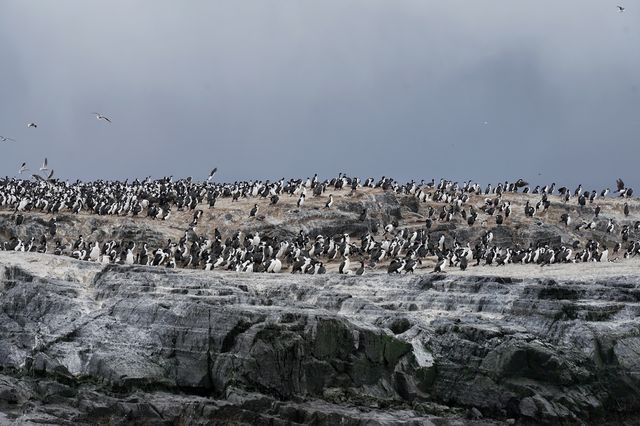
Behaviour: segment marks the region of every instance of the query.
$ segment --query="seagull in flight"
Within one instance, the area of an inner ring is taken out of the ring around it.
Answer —
[[[619,5],[617,7],[619,11],[620,12],[624,12],[625,10],[625,8]]]
[[[10,141],[15,142],[15,139],[10,138],[8,137],[0,136],[0,142],[5,142]]]
[[[39,170],[42,171],[50,170],[48,168],[48,162],[46,156],[43,163]]]
[[[210,181],[214,176],[217,171],[217,168],[214,168],[211,172],[207,180],[208,181]]]
[[[26,161],[25,163],[24,161],[19,169],[19,174],[23,174],[22,173],[29,170],[26,165]]]
[[[28,123],[27,125],[27,128],[36,128],[38,127],[36,123],[30,122],[32,123]]]
[[[93,112],[91,113],[97,116],[95,117],[99,120],[103,120],[107,122],[111,123],[111,120],[107,117],[97,112]]]

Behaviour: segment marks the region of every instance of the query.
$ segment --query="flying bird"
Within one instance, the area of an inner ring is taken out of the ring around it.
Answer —
[[[0,140],[1,142],[5,142],[10,141],[15,142],[15,139],[10,138],[8,137],[0,136]]]
[[[209,177],[208,177],[207,181],[210,181],[214,176],[217,171],[217,168],[214,168],[210,173]]]
[[[625,8],[619,5],[617,7],[619,11],[620,12],[624,12],[625,10]]]
[[[27,128],[36,128],[38,127],[36,123],[30,122],[32,123],[28,123],[27,125]]]
[[[91,113],[97,116],[95,117],[99,120],[103,120],[107,122],[111,123],[111,120],[107,117],[97,112],[93,112]]]
[[[24,161],[19,169],[19,174],[23,174],[22,173],[29,170],[26,165],[26,161],[25,163]]]
[[[617,188],[618,192],[619,192],[625,189],[625,186],[623,180],[620,178],[619,177],[616,181]]]
[[[48,167],[48,162],[46,156],[42,165],[39,170],[42,171],[49,170]]]
[[[529,185],[529,183],[520,178],[520,179],[517,180],[514,186],[517,188],[527,187],[525,186]]]

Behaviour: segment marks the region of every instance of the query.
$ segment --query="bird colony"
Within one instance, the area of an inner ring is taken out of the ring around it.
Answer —
[[[472,182],[461,184],[447,180],[400,183],[389,177],[361,179],[342,175],[322,181],[318,178],[222,183],[213,182],[215,168],[204,182],[198,182],[190,178],[174,180],[170,177],[154,180],[76,182],[72,183],[39,176],[30,180],[6,178],[0,182],[0,211],[12,224],[11,229],[0,230],[0,249],[8,251],[48,253],[98,263],[245,272],[320,274],[328,272],[361,275],[368,271],[385,271],[389,273],[444,272],[449,268],[484,267],[525,264],[544,265],[569,263],[623,261],[640,253],[640,222],[632,189],[618,179],[615,192],[558,187],[554,184],[532,188],[523,179],[484,187]],[[418,206],[410,218],[389,216],[386,223],[374,217],[364,208],[355,214],[367,226],[333,235],[313,234],[302,229],[294,237],[282,238],[275,233],[259,232],[260,224],[285,210],[292,216],[304,214],[305,210],[327,212],[340,208],[363,194],[392,194],[395,198]],[[61,215],[112,217],[118,219],[126,217],[152,224],[172,220],[183,229],[181,238],[156,247],[143,240],[91,240],[80,235],[59,235],[58,220]],[[551,221],[564,236],[553,241],[532,241],[508,244],[493,238],[501,227],[528,225],[534,227]],[[225,206],[246,206],[243,230],[228,230],[225,236],[215,224],[229,209]],[[40,235],[24,235],[17,231],[36,218],[47,225]],[[461,235],[472,235],[466,242]]]

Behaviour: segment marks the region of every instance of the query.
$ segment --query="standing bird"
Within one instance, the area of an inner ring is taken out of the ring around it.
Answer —
[[[23,162],[19,169],[19,174],[23,174],[22,173],[29,170],[26,165],[26,162]]]
[[[50,170],[48,168],[48,161],[46,157],[45,157],[44,161],[42,165],[39,170],[42,171]]]
[[[27,125],[27,128],[36,128],[38,127],[36,123],[30,122],[32,123],[28,123]]]
[[[629,212],[630,212],[628,203],[625,203],[624,206],[624,210],[623,208],[624,214],[625,216],[629,216]]]
[[[52,217],[49,221],[48,223],[49,231],[50,236],[52,237],[56,235],[57,227],[56,217]]]
[[[333,203],[333,196],[331,195],[329,195],[329,199],[325,204],[325,208],[331,208],[331,207]]]
[[[98,120],[102,120],[107,122],[110,123],[111,123],[111,120],[107,117],[97,112],[92,112],[92,114],[94,114]]]
[[[338,272],[341,274],[347,274],[349,271],[350,261],[348,256],[346,255],[345,254],[344,259],[339,266],[339,268]]]
[[[254,204],[254,207],[251,209],[249,217],[255,217],[259,209],[257,204]]]
[[[466,256],[462,256],[460,259],[460,261],[459,266],[462,271],[464,271],[467,269],[468,265],[468,259]]]
[[[210,173],[209,178],[208,176],[207,181],[211,181],[212,180],[214,176],[217,171],[217,168],[214,168]]]
[[[447,259],[445,258],[441,258],[443,259],[439,259],[436,264],[432,273],[437,273],[441,272],[444,273],[447,265],[446,264]]]

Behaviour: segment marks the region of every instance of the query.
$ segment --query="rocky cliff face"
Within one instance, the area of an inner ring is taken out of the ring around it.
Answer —
[[[327,424],[530,424],[631,423],[640,408],[640,269],[636,261],[618,265],[573,265],[547,269],[523,266],[501,270],[480,268],[467,274],[395,276],[374,273],[361,277],[332,275],[320,276],[264,275],[171,270],[146,267],[105,266],[47,255],[0,252],[0,422],[74,424]]]

